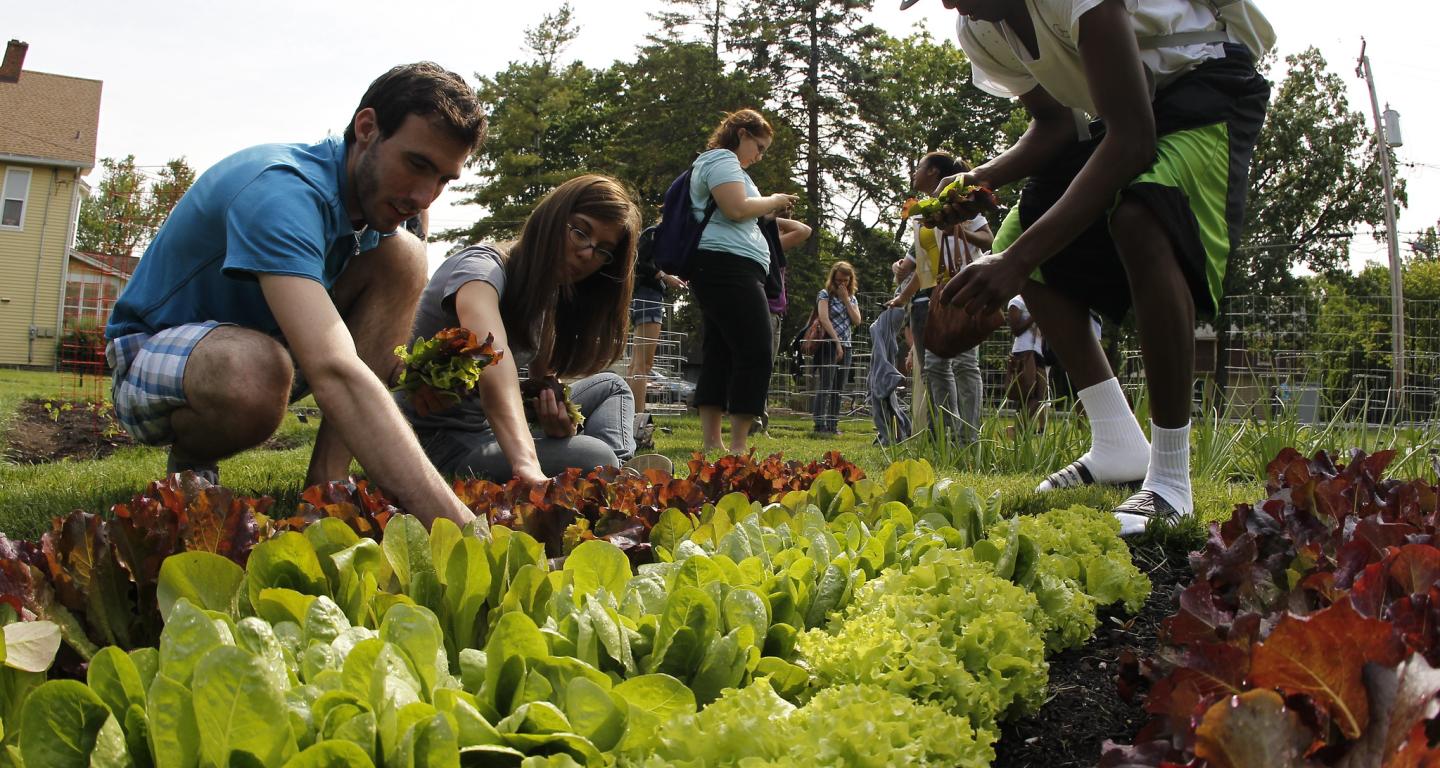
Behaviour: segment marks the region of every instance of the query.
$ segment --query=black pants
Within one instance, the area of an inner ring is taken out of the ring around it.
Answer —
[[[696,407],[717,407],[732,414],[757,416],[764,412],[773,363],[769,308],[764,289],[765,269],[752,259],[717,251],[699,250],[695,255],[689,287],[703,317],[703,361],[693,401]]]

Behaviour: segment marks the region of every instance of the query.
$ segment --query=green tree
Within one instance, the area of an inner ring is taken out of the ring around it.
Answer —
[[[899,39],[881,34],[876,45],[866,51],[864,87],[857,92],[857,116],[864,124],[864,137],[856,155],[864,171],[852,180],[853,211],[862,228],[882,222],[892,227],[897,238],[903,229],[895,212],[910,193],[910,179],[917,160],[930,150],[947,149],[974,166],[1008,146],[1005,128],[1018,104],[983,93],[971,83],[970,64],[962,51],[950,41],[937,42],[922,33]],[[878,220],[863,223],[866,213],[876,216]]]
[[[1374,137],[1363,114],[1349,108],[1344,80],[1329,69],[1321,53],[1313,47],[1286,58],[1286,75],[1273,98],[1252,162],[1244,242],[1230,260],[1226,278],[1226,295],[1277,295],[1297,291],[1299,278],[1291,269],[1298,264],[1320,274],[1337,274],[1347,268],[1351,234],[1362,228],[1383,230],[1384,203]],[[1406,199],[1404,181],[1396,177],[1396,201],[1402,206]]]
[[[1407,243],[1410,250],[1410,261],[1440,261],[1440,234],[1437,234],[1437,226],[1431,226]]]
[[[132,256],[149,241],[196,178],[194,171],[183,158],[169,160],[152,181],[136,166],[134,155],[128,155],[122,159],[104,158],[100,161],[105,173],[94,192],[82,202],[76,237],[79,250],[114,256]]]
[[[806,206],[802,215],[816,233],[829,221],[843,220],[849,207],[841,197],[846,181],[864,172],[851,148],[861,145],[863,131],[857,115],[855,98],[866,76],[862,64],[881,34],[876,26],[863,22],[862,13],[871,9],[871,0],[749,0],[741,9],[732,45],[747,56],[746,69],[769,77],[772,96],[769,109],[776,119],[793,127],[799,139],[799,171],[802,176]],[[812,258],[819,253],[819,239],[812,238],[805,250]]]
[[[644,46],[634,62],[615,64],[614,71],[624,98],[614,117],[614,144],[604,153],[616,175],[634,186],[638,199],[646,206],[646,220],[652,222],[666,188],[704,148],[707,137],[724,113],[763,103],[768,92],[767,82],[736,69],[718,74],[712,50],[703,42],[664,42]],[[786,181],[790,167],[786,159],[793,158],[794,142],[777,136],[773,154],[751,169],[762,190],[769,191],[768,183]]]
[[[488,213],[473,225],[442,231],[438,239],[472,241],[513,237],[538,199],[558,184],[584,170],[599,170],[597,159],[608,142],[610,125],[603,105],[615,102],[605,91],[614,86],[613,80],[576,62],[562,64],[561,55],[578,33],[568,2],[525,33],[525,44],[532,58],[514,63],[495,75],[479,75],[478,97],[490,109],[487,141],[470,161],[481,180],[457,188],[469,195],[461,202],[482,205]]]
[[[733,21],[727,13],[724,0],[662,0],[668,8],[648,13],[650,18],[660,24],[660,32],[646,35],[652,43],[693,42],[697,41],[707,43],[712,54],[712,59],[717,63],[721,61],[722,30],[727,30]]]

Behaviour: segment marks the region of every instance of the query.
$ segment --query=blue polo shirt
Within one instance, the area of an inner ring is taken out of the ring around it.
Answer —
[[[183,324],[211,320],[235,324],[273,334],[280,330],[256,279],[257,274],[290,275],[312,279],[331,289],[350,257],[377,244],[380,235],[370,230],[356,232],[344,207],[346,145],[341,137],[331,137],[317,144],[274,144],[255,146],[229,156],[205,172],[183,196],[142,256],[133,277],[115,304],[105,335],[112,339],[134,333],[153,333]]]

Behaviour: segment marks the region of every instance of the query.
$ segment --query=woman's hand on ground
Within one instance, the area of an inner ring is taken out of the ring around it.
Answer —
[[[537,399],[537,419],[544,433],[550,438],[562,438],[574,436],[576,432],[576,427],[567,410],[556,398],[552,389],[546,388],[541,391]]]

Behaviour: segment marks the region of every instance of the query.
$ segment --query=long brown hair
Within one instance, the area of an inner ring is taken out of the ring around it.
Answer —
[[[847,261],[836,261],[831,268],[826,280],[825,289],[832,297],[837,289],[836,279],[841,273],[849,275],[850,280],[850,295],[855,297],[858,293],[858,277],[855,268]]]
[[[735,150],[739,145],[740,131],[744,130],[754,136],[770,139],[774,133],[773,128],[761,113],[753,109],[741,109],[726,115],[712,133],[707,144],[707,149],[721,148]]]
[[[546,195],[527,218],[519,239],[511,245],[505,262],[506,288],[500,302],[501,316],[513,347],[535,353],[533,365],[561,377],[590,375],[607,367],[623,355],[627,333],[637,238],[640,230],[639,208],[620,182],[607,176],[588,174],[568,180]],[[567,252],[568,230],[572,214],[583,214],[602,222],[619,224],[622,231],[611,262],[572,286],[559,286],[555,276],[562,273]]]

